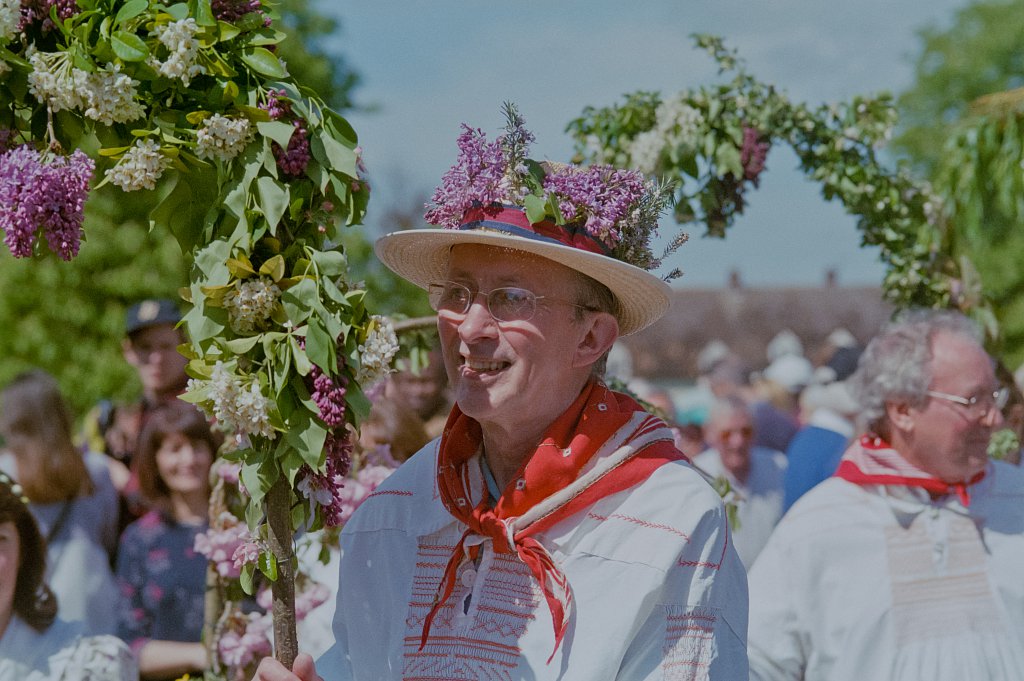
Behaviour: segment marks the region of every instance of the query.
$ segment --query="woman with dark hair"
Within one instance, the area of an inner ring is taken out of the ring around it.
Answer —
[[[72,415],[55,379],[44,371],[32,370],[18,375],[0,391],[0,433],[4,441],[4,450],[0,457],[0,469],[19,481],[48,548],[46,560],[49,569],[45,579],[58,598],[61,619],[82,622],[89,633],[113,633],[117,590],[111,569],[111,558],[117,545],[118,499],[108,469],[107,457],[95,452],[82,453],[73,443]]]
[[[184,674],[200,672],[207,667],[206,650],[200,642],[203,623],[207,560],[193,549],[196,536],[207,530],[210,490],[210,468],[220,442],[203,415],[192,405],[177,401],[158,407],[150,415],[141,433],[136,458],[140,489],[152,510],[126,528],[121,539],[116,572],[123,596],[117,634],[129,643],[138,658],[142,679],[176,678]]]
[[[124,642],[112,636],[83,636],[82,625],[57,619],[58,601],[43,579],[46,561],[46,546],[21,487],[5,474],[0,472],[0,679],[23,681],[53,681],[69,678],[100,681],[133,681],[139,677],[134,659]]]

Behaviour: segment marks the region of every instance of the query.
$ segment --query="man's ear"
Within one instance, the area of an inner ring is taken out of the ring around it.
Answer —
[[[905,433],[913,432],[914,427],[914,419],[910,412],[912,407],[908,402],[902,401],[891,401],[886,403],[885,407],[887,420],[893,428]]]
[[[581,338],[576,350],[575,366],[590,366],[596,362],[609,351],[619,335],[619,329],[617,321],[612,314],[604,312],[590,312],[581,324],[585,332]]]

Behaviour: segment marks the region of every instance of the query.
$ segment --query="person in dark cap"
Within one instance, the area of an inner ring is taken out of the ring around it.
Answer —
[[[187,360],[176,348],[186,340],[177,325],[182,317],[177,305],[169,299],[146,299],[130,306],[126,312],[125,337],[121,343],[124,359],[137,371],[142,388],[142,396],[131,404],[116,404],[109,400],[102,400],[87,416],[85,426],[86,439],[89,447],[105,453],[123,465],[112,469],[119,472],[113,476],[123,499],[122,527],[145,511],[138,490],[138,482],[132,464],[139,435],[149,413],[158,406],[176,398],[184,391],[187,381],[185,370]]]

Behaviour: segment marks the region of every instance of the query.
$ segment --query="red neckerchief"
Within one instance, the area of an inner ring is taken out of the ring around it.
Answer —
[[[566,577],[542,544],[534,536],[603,498],[629,488],[647,479],[657,468],[670,461],[685,460],[685,456],[675,448],[671,432],[661,420],[645,412],[634,400],[592,379],[569,408],[551,424],[533,455],[528,457],[493,509],[488,507],[486,491],[474,506],[470,484],[470,461],[480,450],[482,437],[479,424],[454,407],[443,432],[438,455],[437,481],[441,500],[451,515],[467,526],[448,563],[431,608],[424,621],[420,649],[425,645],[433,618],[453,592],[457,568],[466,558],[475,559],[479,552],[479,544],[464,546],[471,534],[491,538],[496,553],[515,553],[529,568],[540,585],[552,615],[555,638],[554,656],[566,632],[573,598]]]
[[[968,488],[984,478],[985,470],[980,472],[967,481],[955,483],[947,483],[918,468],[904,459],[901,455],[882,439],[872,434],[865,434],[845,452],[836,471],[835,476],[860,485],[876,484],[881,485],[896,485],[922,488],[934,495],[956,494],[965,507],[969,506],[970,498]]]

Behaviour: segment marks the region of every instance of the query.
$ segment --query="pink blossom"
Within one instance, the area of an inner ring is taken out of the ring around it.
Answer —
[[[198,534],[195,539],[194,546],[195,550],[205,556],[214,564],[217,571],[221,576],[229,578],[237,578],[241,573],[241,564],[235,559],[239,549],[251,542],[251,536],[247,526],[229,513],[221,513],[219,520],[222,529],[211,527],[207,532]]]

